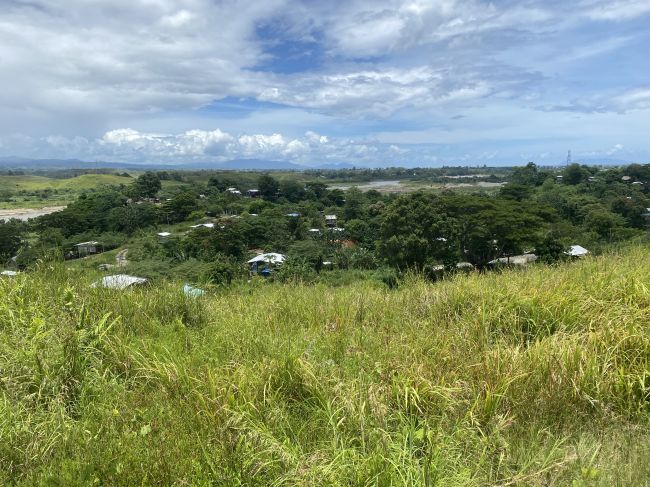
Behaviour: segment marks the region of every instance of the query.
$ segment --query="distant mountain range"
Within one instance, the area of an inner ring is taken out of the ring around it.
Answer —
[[[108,168],[138,170],[149,169],[155,170],[174,169],[207,169],[240,170],[287,170],[302,171],[312,169],[352,169],[354,165],[346,163],[333,163],[310,166],[283,161],[279,161],[255,159],[239,159],[227,161],[222,163],[208,162],[173,163],[169,164],[144,162],[140,163],[130,163],[103,161],[90,162],[77,159],[36,159],[8,156],[10,157],[0,157],[0,169],[79,169]]]
[[[326,169],[333,170],[340,169],[389,167],[391,165],[381,164],[364,164],[336,163],[305,165],[282,161],[255,159],[236,159],[220,163],[212,162],[164,163],[152,163],[148,162],[132,163],[102,161],[90,162],[77,159],[37,159],[9,156],[11,157],[0,157],[0,169],[80,169],[109,168],[135,170],[172,170],[191,169],[236,170],[243,171],[248,170],[261,171],[280,170],[303,171],[312,169]],[[595,165],[626,165],[635,161],[609,158],[590,158],[573,161],[580,164]],[[403,165],[405,167],[424,167],[415,163]],[[464,166],[468,163],[458,163],[457,166]],[[454,165],[452,161],[445,165]],[[519,164],[503,164],[513,166]],[[555,165],[562,166],[563,162]]]

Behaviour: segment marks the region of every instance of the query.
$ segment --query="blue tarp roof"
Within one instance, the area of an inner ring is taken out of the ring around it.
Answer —
[[[201,289],[197,288],[194,287],[186,283],[183,287],[183,293],[188,296],[193,297],[199,297],[205,295],[205,291]]]

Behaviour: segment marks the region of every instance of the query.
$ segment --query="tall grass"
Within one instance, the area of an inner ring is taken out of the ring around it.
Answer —
[[[650,432],[650,263],[645,246],[561,266],[456,277],[433,285],[413,276],[393,291],[371,280],[339,287],[252,283],[198,299],[184,297],[177,282],[122,293],[88,288],[89,281],[62,267],[46,267],[0,285],[0,484],[13,485],[557,485],[650,485]]]

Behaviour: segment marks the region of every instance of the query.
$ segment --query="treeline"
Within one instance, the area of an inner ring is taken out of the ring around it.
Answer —
[[[199,181],[181,174],[185,181],[169,198],[159,198],[162,179],[175,177],[175,173],[148,172],[132,180],[131,185],[84,193],[63,211],[44,216],[27,224],[15,222],[0,225],[0,257],[6,259],[18,254],[18,265],[25,266],[42,257],[69,255],[75,243],[99,239],[105,250],[128,242],[134,261],[148,262],[163,272],[192,260],[203,264],[220,262],[220,273],[226,263],[233,275],[254,249],[284,253],[289,256],[284,272],[316,274],[327,264],[340,269],[378,269],[387,266],[398,271],[417,269],[433,275],[443,269],[455,269],[460,262],[484,269],[492,259],[534,251],[543,261],[550,262],[564,258],[567,247],[576,243],[593,251],[647,234],[650,200],[650,165],[631,165],[623,168],[601,169],[574,164],[560,171],[544,170],[531,163],[526,166],[509,170],[508,182],[495,193],[419,192],[397,196],[371,191],[329,189],[320,178],[303,183],[293,178],[277,179],[274,174],[215,173]],[[154,229],[171,229],[172,236],[159,243]],[[334,230],[326,225],[324,215],[337,216]],[[259,198],[243,197],[250,188],[259,190]],[[213,223],[190,231],[189,223]]]

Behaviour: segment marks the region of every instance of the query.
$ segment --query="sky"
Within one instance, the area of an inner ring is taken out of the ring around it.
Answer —
[[[309,166],[340,163],[368,166],[512,165],[533,161],[543,165],[563,163],[571,149],[574,161],[620,160],[650,163],[650,0],[465,0],[0,0],[0,156],[159,163],[220,162],[239,158],[286,161]]]

